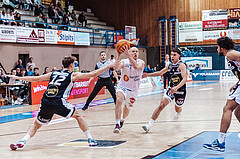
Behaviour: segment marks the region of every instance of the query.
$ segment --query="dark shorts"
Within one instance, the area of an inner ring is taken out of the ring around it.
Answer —
[[[170,103],[175,97],[175,100],[176,106],[181,107],[183,104],[185,100],[186,94],[186,90],[178,90],[176,93],[172,94],[169,93],[170,89],[169,87],[166,92],[164,94],[164,98],[167,98],[169,101]]]
[[[47,99],[43,98],[41,102],[40,108],[36,118],[38,123],[42,125],[48,124],[51,120],[54,114],[60,115],[60,116],[68,118],[72,116],[75,111],[75,107],[64,99]]]

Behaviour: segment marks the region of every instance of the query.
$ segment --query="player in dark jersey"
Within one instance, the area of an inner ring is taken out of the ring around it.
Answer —
[[[41,128],[43,124],[48,124],[51,120],[54,114],[56,114],[67,118],[71,117],[76,119],[79,125],[79,126],[86,135],[88,139],[89,146],[96,146],[97,142],[93,139],[88,128],[87,124],[81,115],[79,110],[75,109],[76,108],[67,101],[73,87],[75,81],[82,78],[87,78],[96,77],[102,73],[106,70],[114,66],[114,62],[108,65],[97,70],[87,73],[73,72],[74,68],[74,63],[75,59],[72,57],[65,57],[62,61],[63,69],[54,72],[39,76],[33,76],[19,77],[12,75],[7,76],[17,79],[31,82],[42,81],[49,81],[48,87],[43,96],[40,107],[39,111],[35,119],[34,123],[27,132],[23,139],[16,143],[11,143],[10,147],[13,151],[19,148],[23,148],[29,138],[33,137],[39,128]]]
[[[240,86],[239,82],[240,78],[240,52],[234,50],[234,43],[231,38],[227,37],[222,37],[217,40],[218,49],[217,49],[219,56],[226,56],[229,68],[238,79],[238,81],[234,86],[230,88],[230,93],[228,98],[226,104],[223,109],[223,113],[221,121],[220,130],[218,138],[213,142],[210,144],[205,144],[202,146],[208,149],[213,150],[224,152],[225,150],[225,142],[226,134],[231,122],[232,116],[233,111],[235,110],[235,115],[239,122],[240,122]]]
[[[181,52],[178,48],[174,48],[171,53],[171,60],[172,62],[163,69],[161,71],[153,72],[155,73],[144,74],[143,77],[151,77],[158,76],[162,75],[168,71],[170,72],[170,76],[169,87],[165,93],[162,99],[160,104],[155,110],[148,124],[141,127],[147,132],[148,132],[153,123],[158,117],[159,116],[161,111],[175,98],[175,110],[176,112],[175,119],[178,119],[182,110],[182,106],[184,102],[186,94],[186,87],[187,75],[186,64],[180,61],[180,58]]]

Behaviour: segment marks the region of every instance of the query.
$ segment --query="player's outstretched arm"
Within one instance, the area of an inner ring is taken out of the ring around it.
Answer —
[[[160,71],[157,71],[152,73],[148,73],[147,76],[149,77],[153,77],[160,76],[167,72],[168,71],[168,67],[166,67]]]
[[[77,72],[73,73],[73,76],[72,81],[74,82],[78,80],[78,79],[87,78],[96,77],[101,74],[107,69],[111,68],[115,66],[115,63],[112,63],[108,65],[93,71],[89,73],[83,73]]]
[[[37,76],[27,76],[21,77],[13,75],[7,75],[8,77],[20,80],[31,82],[43,81],[47,81],[50,80],[51,73],[48,73],[48,74]]]

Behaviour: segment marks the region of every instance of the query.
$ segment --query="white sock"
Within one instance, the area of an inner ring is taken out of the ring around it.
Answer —
[[[152,125],[154,122],[153,118],[152,120],[151,118],[148,124],[149,126],[153,126]]]
[[[117,119],[116,122],[116,124],[120,125],[120,119]]]
[[[225,142],[226,134],[226,133],[219,132],[218,140],[220,144],[224,142]]]
[[[29,133],[28,135],[27,133],[22,139],[21,141],[27,141],[30,137]]]
[[[86,134],[87,138],[91,138],[92,140],[92,137],[89,130],[88,130],[84,132]]]

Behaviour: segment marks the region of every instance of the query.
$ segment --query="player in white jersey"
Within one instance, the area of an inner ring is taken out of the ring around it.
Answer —
[[[125,46],[122,51],[127,57],[127,59],[124,59],[119,62],[118,60],[117,64],[116,69],[121,69],[121,78],[116,90],[116,93],[117,99],[115,108],[116,126],[113,132],[116,133],[121,133],[120,129],[123,125],[124,120],[125,120],[128,115],[130,110],[133,106],[133,105],[136,100],[140,83],[140,82],[144,68],[145,63],[142,59],[138,59],[139,54],[139,50],[135,47],[132,47],[129,51]],[[123,115],[122,112],[122,105],[125,100],[123,112]],[[122,115],[122,119],[121,118]]]
[[[240,123],[240,86],[239,82],[240,78],[240,52],[234,50],[234,42],[228,37],[222,37],[217,40],[218,50],[217,48],[219,56],[226,56],[229,68],[238,79],[238,82],[231,88],[230,89],[230,93],[228,98],[226,104],[223,109],[223,114],[222,116],[220,130],[218,138],[213,142],[210,144],[205,144],[202,146],[208,149],[224,152],[225,150],[225,142],[226,134],[231,122],[232,116],[233,111],[235,110],[234,114]]]

